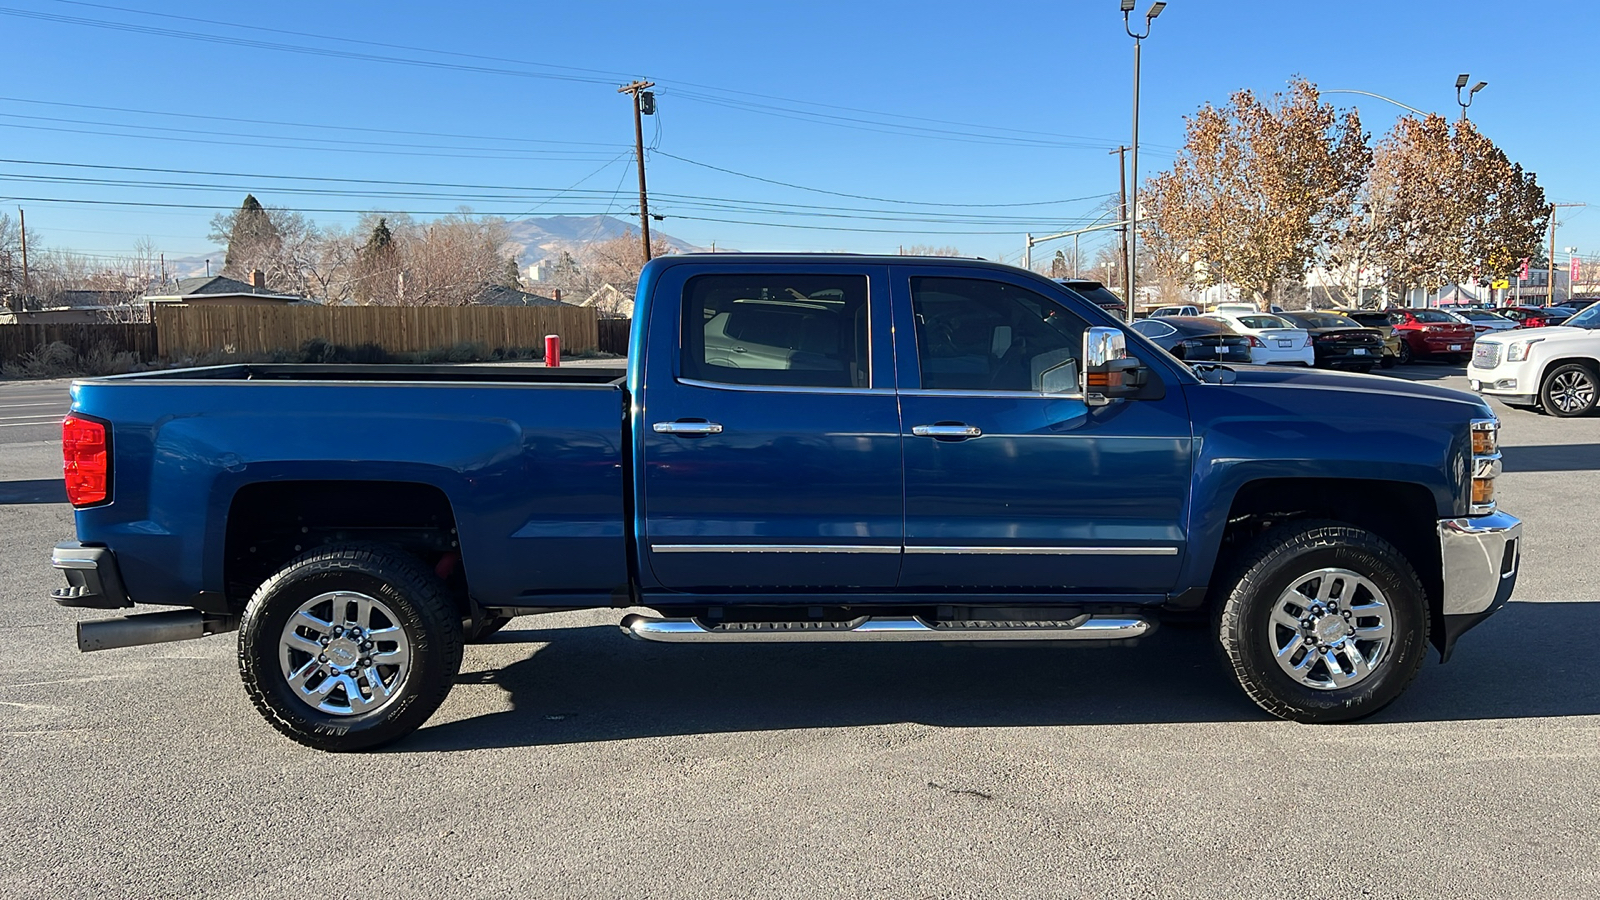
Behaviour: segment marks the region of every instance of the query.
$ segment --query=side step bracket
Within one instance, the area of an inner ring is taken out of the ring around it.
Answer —
[[[1141,637],[1154,630],[1154,622],[1133,616],[1100,616],[1082,615],[1062,621],[993,621],[989,620],[937,622],[918,617],[863,616],[849,621],[824,622],[810,621],[732,623],[709,625],[697,618],[663,618],[630,613],[619,623],[623,631],[635,639],[669,643],[752,643],[945,641],[1119,641]]]

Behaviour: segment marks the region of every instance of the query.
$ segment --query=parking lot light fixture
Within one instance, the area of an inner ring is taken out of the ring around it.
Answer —
[[[1154,2],[1146,13],[1141,31],[1135,33],[1129,21],[1135,0],[1121,0],[1121,10],[1124,16],[1125,32],[1135,40],[1134,65],[1132,131],[1129,180],[1131,186],[1129,204],[1125,294],[1126,320],[1131,323],[1135,319],[1137,272],[1137,224],[1139,219],[1138,188],[1140,69],[1142,41],[1149,36],[1153,20],[1165,9],[1166,2]]]
[[[1474,95],[1487,86],[1487,81],[1480,81],[1468,90],[1464,99],[1462,93],[1470,80],[1470,74],[1463,73],[1456,78],[1456,85],[1457,101],[1462,110],[1461,121],[1465,122],[1467,118],[1467,110],[1472,103]]]

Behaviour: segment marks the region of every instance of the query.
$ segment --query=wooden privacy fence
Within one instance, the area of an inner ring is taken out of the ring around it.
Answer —
[[[81,354],[86,354],[98,347],[103,347],[112,352],[132,352],[142,361],[150,361],[158,355],[156,327],[151,324],[30,324],[0,325],[0,361],[14,361],[21,355],[32,352],[42,345],[58,342],[66,343]]]
[[[629,318],[600,318],[598,322],[598,349],[603,352],[614,353],[623,356],[627,356],[632,322]]]
[[[172,306],[156,306],[152,311],[163,357],[191,356],[216,351],[251,354],[297,349],[314,338],[330,344],[351,347],[373,344],[393,353],[430,351],[465,344],[479,344],[487,349],[542,348],[546,334],[560,334],[564,351],[591,352],[598,348],[596,312],[585,307],[395,307],[385,306],[327,307],[310,305],[274,306]]]

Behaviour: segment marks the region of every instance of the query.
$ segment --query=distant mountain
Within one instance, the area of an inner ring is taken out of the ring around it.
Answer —
[[[516,250],[520,264],[525,267],[535,264],[564,250],[575,251],[588,243],[615,238],[630,233],[638,235],[638,224],[609,216],[551,216],[520,219],[509,224],[510,243]],[[219,274],[226,254],[224,249],[219,248],[210,254],[166,259],[168,277],[178,278],[205,275],[207,258],[211,263],[211,274]],[[704,249],[653,229],[651,238],[663,240],[676,252],[694,252]]]
[[[510,242],[519,247],[518,260],[525,266],[533,264],[565,250],[572,251],[588,243],[616,238],[628,233],[638,235],[638,225],[610,216],[552,216],[521,219],[510,224]],[[652,228],[652,239],[664,240],[673,250],[680,252],[693,252],[702,249]]]

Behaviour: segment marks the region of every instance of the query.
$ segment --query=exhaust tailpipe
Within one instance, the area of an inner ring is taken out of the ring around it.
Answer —
[[[195,610],[173,610],[77,623],[77,641],[80,652],[88,652],[186,640],[237,630],[240,620],[235,616],[207,615]]]

